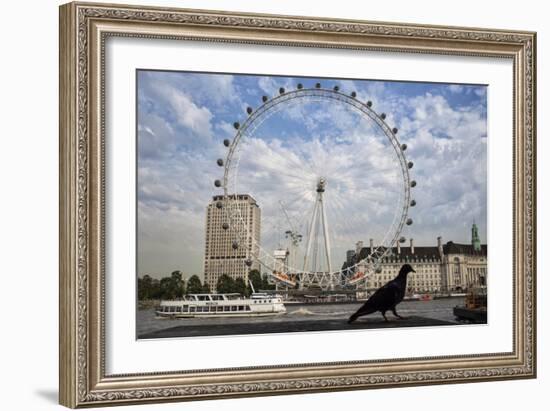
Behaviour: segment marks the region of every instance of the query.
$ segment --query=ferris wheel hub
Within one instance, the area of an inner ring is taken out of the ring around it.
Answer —
[[[317,185],[317,192],[320,193],[325,191],[326,184],[326,180],[324,177],[320,177],[318,180]]]

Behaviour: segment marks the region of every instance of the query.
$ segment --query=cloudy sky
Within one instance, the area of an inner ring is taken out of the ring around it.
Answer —
[[[482,242],[486,242],[487,175],[486,170],[487,129],[486,86],[469,85],[326,79],[152,71],[138,71],[137,169],[138,173],[138,275],[163,276],[176,269],[202,276],[205,210],[213,195],[222,193],[212,183],[224,173],[216,164],[217,158],[225,158],[227,151],[222,142],[235,136],[234,121],[245,122],[247,107],[258,108],[263,95],[275,96],[280,88],[295,89],[298,82],[309,88],[319,81],[326,89],[338,85],[346,95],[356,90],[358,99],[372,102],[374,111],[387,113],[386,123],[399,129],[397,136],[400,142],[407,144],[406,157],[415,163],[410,176],[419,183],[411,192],[418,205],[408,211],[415,223],[402,232],[407,238],[414,237],[416,245],[435,245],[437,235],[446,241],[469,242],[472,220],[478,224]],[[256,124],[256,128],[242,139],[237,153],[239,167],[232,172],[230,189],[235,192],[252,194],[262,210],[261,247],[267,251],[287,244],[283,233],[292,227],[306,236],[316,195],[315,186],[319,177],[327,178],[325,197],[333,266],[339,267],[357,240],[381,242],[400,208],[399,203],[403,190],[403,181],[395,154],[387,138],[371,120],[342,103],[297,99],[280,106]],[[290,218],[290,224],[284,215],[283,207]]]

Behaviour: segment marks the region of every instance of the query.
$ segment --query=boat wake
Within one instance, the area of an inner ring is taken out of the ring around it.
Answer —
[[[315,315],[317,314],[305,308],[299,308],[299,309],[286,313],[289,315]]]
[[[347,315],[351,313],[348,311],[326,312],[314,312],[306,308],[300,308],[293,311],[287,313],[287,315],[305,315],[326,316],[332,316]]]

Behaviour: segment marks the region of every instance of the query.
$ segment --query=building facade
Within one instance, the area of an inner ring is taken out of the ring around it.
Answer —
[[[472,239],[471,244],[460,244],[450,241],[443,245],[441,237],[437,237],[437,246],[415,246],[413,238],[409,240],[408,246],[397,245],[382,260],[378,271],[367,278],[363,285],[368,291],[373,291],[396,277],[402,265],[408,263],[415,269],[417,273],[409,273],[407,287],[409,293],[440,293],[464,292],[474,286],[486,285],[487,279],[487,246],[480,243],[477,227],[474,223],[472,230]],[[363,247],[363,243],[359,242],[352,258],[350,250],[346,254],[346,261],[342,269],[350,267],[366,259],[375,250],[372,239],[369,247]],[[357,269],[362,270],[360,264]]]
[[[204,275],[204,279],[211,291],[215,293],[218,280],[224,273],[234,279],[241,278],[247,283],[250,270],[254,269],[259,270],[259,264],[257,259],[259,251],[261,211],[255,200],[250,195],[244,194],[226,197],[222,196],[214,196],[211,202],[206,208]]]

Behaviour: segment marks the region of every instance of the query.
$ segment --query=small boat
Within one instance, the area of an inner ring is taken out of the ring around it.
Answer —
[[[420,295],[415,293],[416,294],[410,294],[405,296],[404,299],[404,300],[409,301],[416,301],[420,300],[421,296]]]
[[[453,313],[456,318],[461,321],[467,321],[473,323],[487,323],[487,290],[485,286],[481,286],[472,288],[466,296],[464,306],[457,306],[453,308]]]
[[[433,300],[433,296],[429,294],[424,294],[422,295],[421,295],[419,299],[421,300],[419,301],[429,301]]]
[[[281,296],[264,293],[254,293],[248,298],[243,298],[239,293],[229,293],[227,294],[193,294],[187,295],[178,300],[162,300],[155,311],[157,317],[171,318],[218,317],[240,317],[269,316],[278,315],[286,313],[286,309],[282,301]]]

